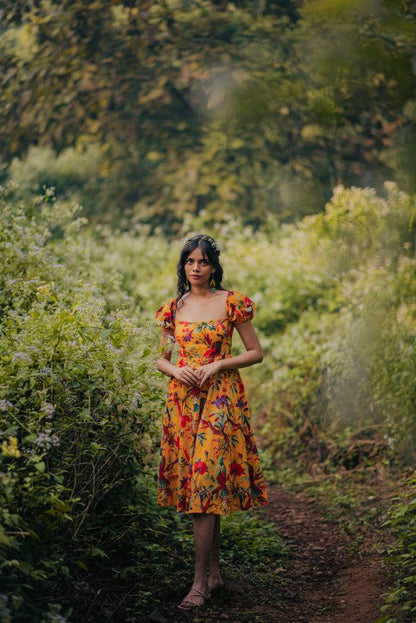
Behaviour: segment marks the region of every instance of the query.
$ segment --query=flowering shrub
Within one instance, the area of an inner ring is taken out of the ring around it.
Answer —
[[[395,460],[414,461],[416,455],[415,384],[410,381],[416,374],[416,274],[414,200],[392,184],[386,184],[386,197],[379,197],[373,189],[337,188],[332,199],[321,214],[303,219],[299,224],[272,230],[266,235],[259,232],[231,235],[226,242],[227,266],[233,286],[247,293],[259,304],[255,322],[261,331],[265,357],[262,365],[243,371],[248,381],[253,410],[258,413],[262,424],[262,446],[278,465],[281,451],[294,456],[305,451],[307,460],[341,462],[347,466],[354,466],[360,457],[346,457],[341,446],[349,447],[352,439],[374,440],[374,450],[384,447]]]
[[[110,270],[103,272],[89,261],[93,246],[81,232],[83,221],[76,218],[76,210],[55,203],[50,194],[30,204],[10,205],[4,191],[1,209],[0,245],[1,319],[0,346],[0,555],[3,597],[1,608],[17,621],[64,621],[71,611],[69,582],[76,583],[96,572],[97,560],[109,560],[110,565],[125,553],[127,562],[133,548],[140,554],[135,523],[152,504],[153,496],[146,473],[152,463],[155,423],[160,412],[161,397],[159,376],[154,367],[154,334],[149,325],[123,310],[124,300],[118,275]],[[61,601],[49,609],[47,604],[57,599]]]

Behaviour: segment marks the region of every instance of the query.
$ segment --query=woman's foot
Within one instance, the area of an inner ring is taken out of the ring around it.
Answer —
[[[206,600],[210,598],[210,590],[208,589],[206,593],[196,587],[192,587],[187,595],[177,607],[183,610],[188,610],[200,607],[204,605]]]
[[[210,593],[219,589],[221,589],[224,585],[224,583],[220,575],[210,575],[208,579],[208,588]]]

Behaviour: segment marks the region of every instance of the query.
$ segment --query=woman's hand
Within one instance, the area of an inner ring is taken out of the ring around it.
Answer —
[[[200,381],[196,371],[188,366],[184,367],[176,367],[175,371],[174,376],[177,380],[191,386],[200,386]]]
[[[219,371],[222,367],[222,360],[218,360],[211,363],[204,365],[200,367],[195,371],[197,375],[198,379],[198,385],[201,387],[208,379]]]

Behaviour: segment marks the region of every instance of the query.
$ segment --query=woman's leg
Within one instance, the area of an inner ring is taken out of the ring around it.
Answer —
[[[212,547],[210,552],[209,563],[209,589],[215,589],[223,586],[223,581],[221,577],[219,561],[220,541],[220,535],[221,515],[215,515],[215,521],[213,538]]]
[[[193,523],[195,554],[195,571],[193,584],[190,591],[181,604],[190,604],[198,606],[204,603],[204,596],[209,594],[207,571],[209,567],[214,535],[215,521],[216,515],[201,513],[193,515]]]

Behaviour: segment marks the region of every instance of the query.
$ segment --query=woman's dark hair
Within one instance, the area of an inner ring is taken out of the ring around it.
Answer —
[[[182,249],[177,267],[177,302],[182,297],[189,288],[185,272],[185,266],[186,260],[191,252],[198,247],[200,248],[203,256],[215,269],[213,276],[216,289],[223,290],[221,283],[223,276],[223,269],[219,261],[220,251],[218,246],[214,239],[209,236],[202,234],[198,234],[186,240]]]

